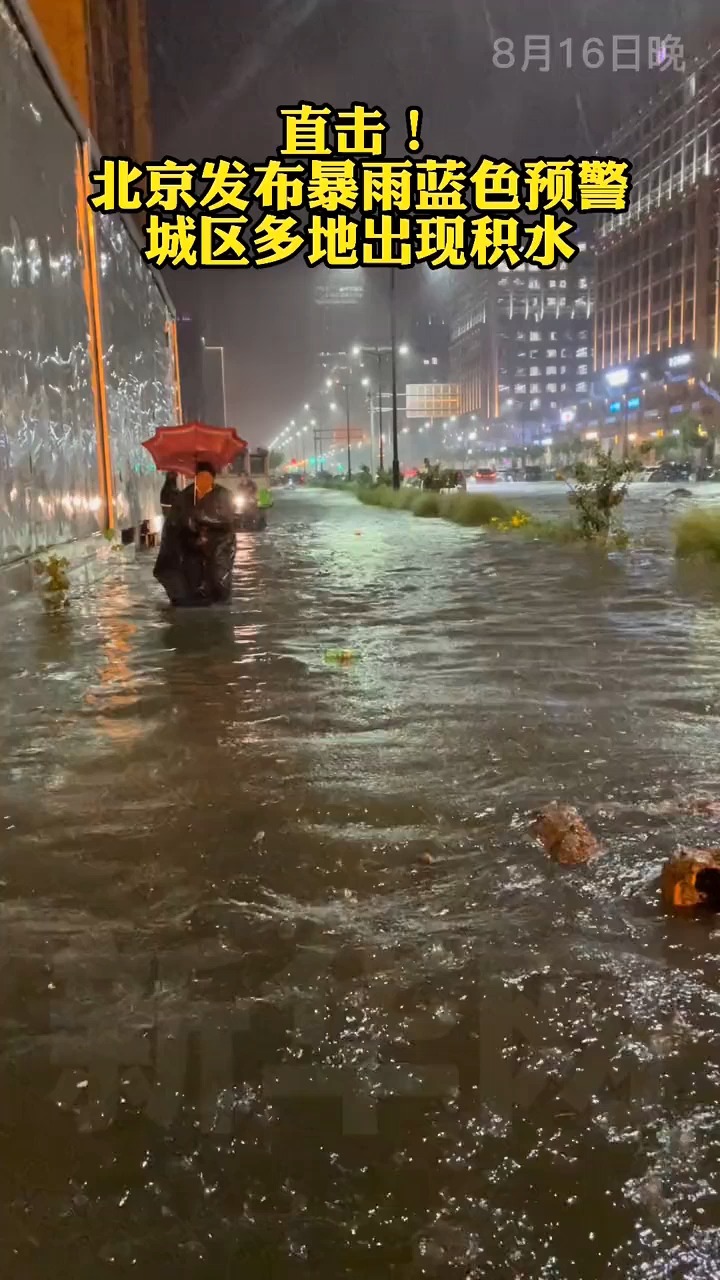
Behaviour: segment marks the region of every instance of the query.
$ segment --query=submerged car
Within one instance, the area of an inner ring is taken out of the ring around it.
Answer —
[[[473,479],[476,483],[495,483],[498,478],[498,474],[494,469],[486,468],[480,468],[474,472]]]

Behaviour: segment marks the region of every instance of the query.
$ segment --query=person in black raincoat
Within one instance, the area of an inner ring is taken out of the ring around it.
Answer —
[[[204,606],[229,601],[232,590],[232,577],[236,547],[232,496],[228,490],[215,483],[215,470],[212,464],[202,462],[198,464],[195,481],[179,493],[172,506],[164,525],[159,554],[154,569],[154,576],[164,588],[172,604],[178,606]]]
[[[175,500],[180,492],[178,485],[177,476],[177,472],[167,472],[160,496],[160,501],[163,517],[167,518],[169,515]]]

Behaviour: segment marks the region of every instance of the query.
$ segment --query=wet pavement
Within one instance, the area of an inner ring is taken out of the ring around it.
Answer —
[[[613,556],[547,546],[363,508],[341,495],[296,493],[279,498],[266,536],[240,535],[236,598],[230,611],[171,615],[151,577],[152,557],[140,557],[53,619],[27,601],[4,614],[0,669],[0,882],[2,1073],[0,1124],[0,1233],[4,1275],[25,1279],[122,1277],[493,1278],[715,1277],[720,1274],[719,933],[715,920],[670,920],[658,906],[657,873],[676,845],[720,845],[717,822],[668,813],[667,800],[699,793],[720,796],[720,571],[675,566],[667,551],[672,505],[661,492],[632,492],[626,523],[642,537],[630,554]],[[578,805],[606,849],[595,865],[573,869],[551,866],[526,835],[530,813],[553,798]],[[354,650],[358,660],[339,668],[323,661],[331,647]],[[532,499],[544,510],[563,502],[553,488]]]

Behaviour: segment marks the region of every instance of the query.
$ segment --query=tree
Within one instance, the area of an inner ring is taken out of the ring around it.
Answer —
[[[578,513],[578,531],[583,539],[605,541],[611,536],[617,537],[622,535],[622,529],[616,518],[617,509],[623,502],[627,492],[628,482],[641,467],[639,456],[635,455],[618,461],[597,442],[592,452],[592,460],[579,462],[575,466],[573,472],[574,483],[570,482],[569,500]]]
[[[282,466],[285,460],[285,457],[283,453],[277,450],[271,450],[269,454],[269,467],[271,471],[278,471]]]

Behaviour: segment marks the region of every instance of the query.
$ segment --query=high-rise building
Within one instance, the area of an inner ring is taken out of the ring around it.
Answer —
[[[127,156],[142,164],[152,158],[152,139],[145,0],[31,0],[32,10],[68,88],[103,154]]]
[[[450,377],[459,388],[461,414],[478,416],[489,422],[501,418],[518,423],[544,421],[548,428],[559,425],[564,408],[589,394],[592,369],[592,340],[591,257],[584,243],[573,263],[563,263],[550,272],[522,264],[511,271],[504,263],[495,271],[459,273],[450,326]]]
[[[715,356],[720,353],[720,51],[693,66],[683,78],[674,75],[667,90],[620,127],[603,148],[603,153],[633,162],[631,203],[628,212],[602,216],[597,229],[597,285],[594,348],[595,367],[600,371],[628,364],[653,352],[683,348]]]
[[[420,307],[415,315],[409,319],[405,327],[407,331],[407,343],[411,350],[413,371],[417,376],[417,380],[426,383],[448,383],[448,363],[449,345],[447,321],[440,308]]]
[[[314,297],[319,322],[318,343],[318,353],[347,351],[356,343],[364,338],[359,326],[365,300],[365,274],[359,269],[352,272],[324,271],[314,286]]]
[[[197,314],[190,311],[180,311],[177,316],[177,333],[183,415],[184,421],[215,421],[207,412],[205,388],[206,373],[204,341],[199,327]],[[222,410],[222,397],[220,393],[219,403]],[[222,418],[216,418],[217,422],[221,422]],[[215,400],[215,408],[219,400]]]

